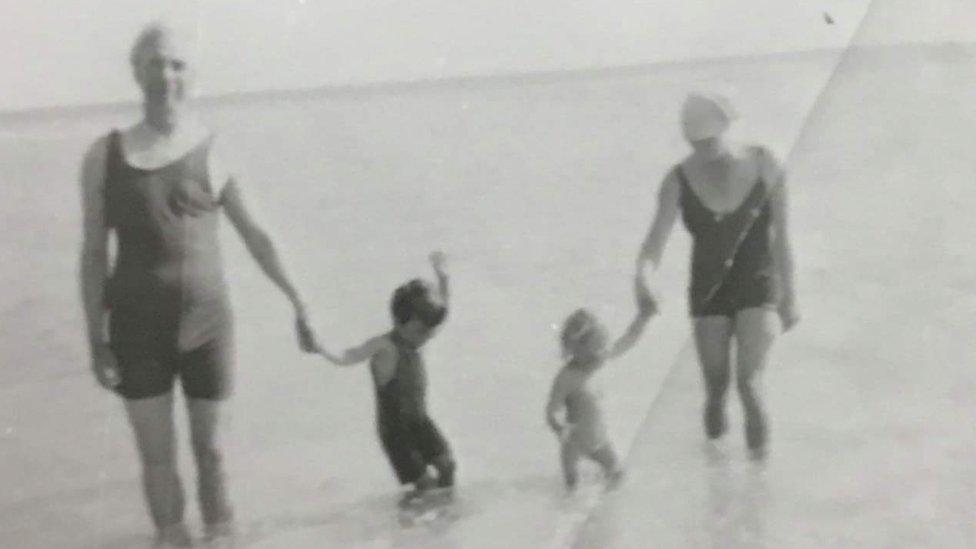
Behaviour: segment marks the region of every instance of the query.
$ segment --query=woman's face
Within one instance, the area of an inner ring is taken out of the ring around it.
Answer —
[[[176,110],[186,102],[190,95],[193,73],[189,52],[189,47],[180,40],[168,35],[163,35],[145,46],[135,67],[136,79],[143,91],[145,102],[154,107]]]
[[[706,160],[712,160],[721,156],[724,150],[724,145],[721,137],[716,136],[697,140],[688,140],[696,156]]]

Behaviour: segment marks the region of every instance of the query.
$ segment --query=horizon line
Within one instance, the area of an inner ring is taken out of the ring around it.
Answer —
[[[272,98],[309,98],[315,96],[346,96],[421,91],[441,88],[445,89],[464,88],[473,85],[501,86],[551,83],[563,80],[594,79],[620,77],[643,73],[651,69],[676,68],[681,65],[708,65],[732,63],[753,63],[760,59],[782,59],[840,53],[849,48],[866,49],[914,47],[943,47],[953,45],[973,45],[976,41],[945,40],[928,42],[903,42],[888,44],[872,44],[776,51],[760,53],[694,57],[602,66],[517,71],[483,74],[462,74],[443,77],[425,77],[413,79],[384,80],[339,84],[324,84],[290,88],[269,88],[254,90],[221,92],[198,96],[194,101],[201,105],[229,102],[246,103]],[[127,100],[7,109],[0,109],[0,123],[15,123],[29,119],[68,116],[74,117],[98,113],[126,110],[139,106],[138,99]]]

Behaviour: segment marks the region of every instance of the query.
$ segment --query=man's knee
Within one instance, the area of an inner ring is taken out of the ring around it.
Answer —
[[[218,468],[221,464],[223,454],[218,444],[213,440],[205,440],[193,439],[192,444],[193,450],[196,461],[199,467],[212,468]]]
[[[751,401],[756,399],[759,392],[760,381],[757,376],[751,375],[740,375],[736,381],[737,390],[741,398],[747,401]]]

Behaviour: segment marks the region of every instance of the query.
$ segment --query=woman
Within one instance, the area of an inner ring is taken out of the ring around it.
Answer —
[[[99,139],[89,149],[82,168],[84,235],[80,276],[94,374],[100,384],[121,394],[135,436],[142,466],[143,486],[160,545],[185,546],[191,542],[183,520],[183,493],[176,469],[172,387],[179,377],[187,402],[192,444],[198,472],[198,494],[208,538],[231,535],[233,514],[226,490],[219,441],[221,403],[230,393],[234,358],[232,321],[217,238],[218,212],[223,210],[266,275],[284,292],[294,308],[301,344],[307,351],[314,347],[314,336],[307,325],[304,305],[279,261],[274,244],[246,207],[240,182],[222,163],[214,137],[194,119],[188,109],[193,69],[187,41],[167,27],[154,23],[140,32],[129,58],[143,96],[144,118],[134,126]],[[108,236],[113,231],[119,247],[113,270],[109,270]]]
[[[693,94],[686,99],[681,114],[684,135],[693,151],[667,174],[661,186],[656,214],[638,257],[638,276],[643,276],[648,261],[655,271],[660,265],[665,245],[679,211],[694,241],[689,298],[695,341],[706,389],[704,424],[708,438],[719,438],[726,430],[724,403],[730,379],[732,341],[735,341],[736,384],[745,414],[745,436],[753,458],[763,458],[768,440],[768,429],[759,389],[759,379],[779,330],[776,324],[777,314],[784,330],[790,330],[798,321],[793,281],[794,268],[787,224],[787,193],[782,168],[767,150],[758,146],[741,146],[726,142],[724,135],[735,115],[729,102],[719,95]]]

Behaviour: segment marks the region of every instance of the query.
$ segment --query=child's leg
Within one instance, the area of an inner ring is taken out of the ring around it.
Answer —
[[[573,489],[577,486],[578,480],[578,464],[581,453],[576,445],[571,439],[561,445],[561,463],[564,477],[564,481],[568,489]]]
[[[589,457],[601,465],[605,476],[610,486],[616,485],[622,478],[623,472],[620,466],[618,458],[611,444],[607,443],[592,452]]]
[[[433,466],[438,471],[437,486],[441,488],[449,488],[454,485],[456,470],[456,464],[449,446],[441,433],[430,418],[425,418],[414,426],[414,438],[417,444],[417,449],[426,462]]]
[[[426,466],[421,457],[412,447],[411,442],[412,437],[402,432],[404,430],[394,425],[381,425],[379,431],[381,444],[398,480],[401,485],[414,484],[419,491],[430,487],[432,480],[426,472]]]
[[[432,464],[438,472],[437,486],[441,488],[449,488],[454,486],[456,469],[457,469],[456,463],[451,454],[447,453],[439,456],[433,460]]]

